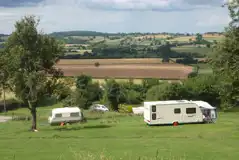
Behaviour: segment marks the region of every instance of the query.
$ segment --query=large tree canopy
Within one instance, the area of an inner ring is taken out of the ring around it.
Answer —
[[[60,70],[54,68],[54,64],[58,61],[59,57],[63,54],[63,47],[53,38],[48,36],[37,30],[37,28],[40,20],[36,20],[34,16],[29,16],[22,19],[15,24],[15,31],[11,34],[6,43],[5,48],[5,56],[8,62],[8,72],[11,73],[9,78],[11,79],[12,84],[14,88],[15,95],[28,105],[33,119],[32,130],[36,130],[36,109],[39,104],[40,100],[47,94],[48,81],[56,78],[61,74]],[[48,78],[49,75],[52,78]]]
[[[230,108],[237,104],[239,99],[239,25],[238,27],[239,19],[239,0],[235,0],[228,4],[228,7],[231,19],[232,19],[229,25],[226,29],[224,33],[225,37],[223,41],[219,43],[215,49],[214,54],[212,58],[212,62],[211,62],[214,73],[215,74],[217,75],[221,82],[219,88],[221,89],[220,92],[222,105],[225,109]]]

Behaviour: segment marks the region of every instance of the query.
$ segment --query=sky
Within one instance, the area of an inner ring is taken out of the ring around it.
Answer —
[[[0,33],[9,34],[14,30],[14,23],[19,20],[24,16],[30,15],[34,15],[40,18],[40,23],[39,28],[47,33],[62,31],[82,30],[106,32],[161,32],[200,33],[214,31],[222,32],[230,20],[227,8],[222,8],[221,6],[224,0],[0,0]]]

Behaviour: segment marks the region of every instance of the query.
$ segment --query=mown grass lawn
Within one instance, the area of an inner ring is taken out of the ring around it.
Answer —
[[[88,122],[84,124],[79,124],[63,127],[58,126],[54,127],[47,126],[47,117],[49,110],[53,107],[39,108],[38,115],[38,124],[39,132],[29,132],[30,121],[10,121],[6,123],[0,123],[0,154],[1,160],[62,160],[101,160],[111,159],[118,160],[118,159],[129,160],[145,159],[171,160],[238,160],[239,154],[239,134],[238,113],[220,113],[217,124],[205,124],[183,125],[175,127],[171,126],[151,127],[147,126],[143,121],[143,117],[137,116],[132,116],[116,113],[100,114],[85,112]],[[25,108],[15,111],[7,113],[10,115],[13,113],[23,115],[29,114]]]

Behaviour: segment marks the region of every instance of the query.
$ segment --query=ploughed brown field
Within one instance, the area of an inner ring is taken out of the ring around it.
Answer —
[[[89,75],[95,78],[133,78],[137,79],[144,78],[148,78],[171,79],[183,79],[187,78],[188,74],[192,72],[193,67],[177,64],[171,64],[173,63],[165,64],[161,63],[161,59],[153,58],[148,59],[92,59],[70,60],[60,60],[56,66],[57,68],[61,68],[63,71],[65,76],[78,76],[82,74]],[[96,68],[95,64],[97,61],[100,65]]]

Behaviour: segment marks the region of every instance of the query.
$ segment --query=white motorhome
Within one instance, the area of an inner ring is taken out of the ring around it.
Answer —
[[[66,123],[72,123],[81,122],[79,121],[83,120],[83,115],[81,111],[78,107],[66,107],[62,108],[56,108],[52,109],[52,110],[49,117],[48,116],[48,120],[49,124],[53,125],[55,124],[59,124],[63,122]]]
[[[171,100],[169,101],[162,101],[144,102],[144,120],[147,124],[152,125],[174,124],[193,123],[215,122],[217,118],[216,108],[211,106],[211,105],[206,102],[202,101],[198,101],[178,100]]]

